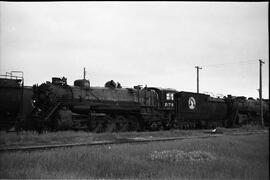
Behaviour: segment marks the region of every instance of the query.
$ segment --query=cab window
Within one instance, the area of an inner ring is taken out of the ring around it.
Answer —
[[[166,100],[174,100],[173,97],[174,94],[172,93],[166,93]]]

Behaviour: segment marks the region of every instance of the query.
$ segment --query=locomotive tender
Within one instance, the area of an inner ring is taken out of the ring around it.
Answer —
[[[176,103],[176,109],[175,107],[176,115],[176,120],[178,123],[180,128],[187,128],[206,127],[210,127],[210,128],[226,126],[225,123],[228,119],[228,109],[227,104],[224,99],[210,97],[210,95],[202,94],[198,93],[184,92],[180,92],[175,94]]]
[[[112,80],[107,82],[104,87],[91,87],[89,80],[85,80],[85,72],[83,79],[75,80],[73,86],[67,84],[67,78],[52,78],[52,82],[47,82],[40,85],[34,85],[32,88],[23,86],[22,80],[8,80],[0,79],[1,111],[1,127],[8,127],[16,125],[17,129],[48,130],[82,129],[94,132],[142,131],[147,130],[158,130],[176,128],[180,129],[203,128],[226,127],[234,127],[250,123],[255,124],[259,124],[259,101],[250,98],[229,96],[222,98],[214,98],[208,95],[183,91],[179,92],[173,89],[167,89],[152,87],[135,86],[132,88],[122,88],[118,82],[117,84]],[[269,125],[269,100],[263,100],[265,125]],[[13,83],[12,89],[8,84]]]

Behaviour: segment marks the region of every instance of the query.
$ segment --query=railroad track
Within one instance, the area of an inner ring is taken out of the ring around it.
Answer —
[[[68,148],[84,146],[92,146],[105,145],[118,144],[145,143],[163,141],[173,141],[177,140],[194,139],[200,139],[218,137],[225,135],[234,136],[244,135],[263,134],[267,132],[248,132],[242,133],[224,134],[220,133],[222,134],[208,132],[207,135],[197,135],[180,137],[176,137],[156,138],[152,137],[144,138],[139,137],[131,138],[118,138],[114,140],[92,141],[94,142],[84,143],[79,143],[59,144],[40,145],[28,146],[10,147],[4,148],[0,148],[0,152],[9,152],[26,151],[30,151],[47,150],[61,148]]]

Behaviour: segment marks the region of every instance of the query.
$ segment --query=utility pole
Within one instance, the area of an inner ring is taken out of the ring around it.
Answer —
[[[264,64],[264,60],[263,62],[262,59],[259,59],[260,66],[259,67],[259,74],[260,72],[259,79],[259,91],[260,107],[260,115],[261,125],[264,126],[263,114],[263,110],[262,97],[262,64]]]
[[[194,67],[197,69],[197,93],[199,93],[199,69],[203,69],[201,67],[197,66]]]

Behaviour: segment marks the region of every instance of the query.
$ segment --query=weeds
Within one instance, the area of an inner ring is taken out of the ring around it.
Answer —
[[[179,150],[165,150],[163,151],[154,151],[154,152],[150,154],[150,160],[154,161],[158,160],[157,161],[173,162],[192,161],[209,161],[214,160],[217,158],[211,154],[212,153],[202,151],[198,151],[186,152]]]

